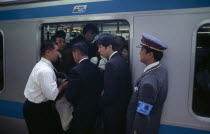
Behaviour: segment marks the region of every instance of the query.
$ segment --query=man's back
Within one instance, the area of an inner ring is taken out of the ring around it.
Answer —
[[[118,102],[118,105],[115,106],[121,106],[124,108],[125,108],[128,102],[129,94],[128,96],[129,90],[130,75],[128,66],[123,58],[117,53],[113,55],[113,56],[106,65],[106,67],[104,77],[104,88],[105,90],[109,90],[111,92],[116,96],[119,96],[115,98],[112,98],[116,100],[113,100]],[[114,105],[114,103],[109,103],[110,100],[109,100],[105,97],[110,97],[105,94],[106,95],[101,98],[106,102],[104,103],[108,103],[111,105]]]
[[[128,66],[123,58],[117,53],[112,56],[112,57],[106,65],[105,69],[104,78],[104,93],[102,97],[101,98],[100,103],[102,108],[102,112],[104,120],[105,133],[114,134],[123,134],[125,131],[125,125],[126,111],[131,92],[129,90],[130,75]]]
[[[101,92],[100,87],[99,69],[87,59],[86,59],[73,68],[69,75],[69,86],[66,93],[66,98],[72,103],[74,108],[73,115],[73,119],[71,123],[72,127],[81,128],[92,127],[96,117],[97,105],[99,97]]]

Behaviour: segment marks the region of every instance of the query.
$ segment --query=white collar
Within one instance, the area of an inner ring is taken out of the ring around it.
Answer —
[[[62,58],[62,54],[59,52],[58,54],[59,58]]]
[[[82,59],[78,62],[80,63],[84,60],[89,59],[87,57]]]
[[[159,63],[159,61],[158,61],[156,62],[155,62],[145,67],[147,68],[144,69],[144,73],[145,72],[151,68],[158,65]]]
[[[109,57],[110,60],[111,58],[114,54],[118,52],[119,51],[114,51]]]
[[[51,62],[52,61],[50,61],[47,59],[43,57],[42,56],[41,61],[42,61],[49,65],[53,70],[54,68],[54,67]]]

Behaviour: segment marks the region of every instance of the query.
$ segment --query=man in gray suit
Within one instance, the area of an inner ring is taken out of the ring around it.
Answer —
[[[160,120],[163,107],[164,103],[166,99],[168,87],[168,74],[166,69],[160,64],[160,60],[162,59],[163,55],[163,50],[167,49],[167,46],[157,38],[147,34],[142,34],[141,44],[136,47],[141,47],[140,54],[140,61],[146,65],[146,69],[145,67],[143,74],[140,77],[136,82],[130,102],[128,107],[127,116],[127,134],[158,134],[158,132],[160,124]]]

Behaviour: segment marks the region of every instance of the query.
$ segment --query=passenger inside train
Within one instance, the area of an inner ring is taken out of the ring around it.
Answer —
[[[210,63],[209,59],[210,55],[210,35],[208,34],[203,34],[210,31],[209,30],[208,28],[209,26],[208,24],[200,27],[197,33],[197,42],[196,53],[195,66],[194,81],[193,100],[193,110],[197,115],[206,117],[210,117],[210,108],[206,102],[210,102]]]

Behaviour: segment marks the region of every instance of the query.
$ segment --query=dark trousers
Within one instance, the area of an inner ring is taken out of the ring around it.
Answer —
[[[70,129],[65,133],[68,134],[92,134],[92,130],[88,128],[74,128],[70,127]]]
[[[125,134],[125,114],[120,113],[120,112],[117,114],[113,114],[114,112],[113,113],[110,111],[103,111],[102,117],[103,119],[104,130],[104,134]]]
[[[82,120],[78,121],[78,119],[74,119],[78,117],[76,115],[76,117],[74,116],[70,124],[70,127],[68,131],[67,130],[67,134],[92,134],[93,132],[93,121],[90,120],[86,118]],[[79,115],[82,117],[85,117],[81,115]],[[88,123],[90,124],[87,124]]]
[[[26,101],[23,106],[23,113],[27,126],[29,133],[30,134],[61,134],[62,132],[61,128],[60,127],[58,120],[57,122],[57,117],[55,111],[53,111],[52,105],[52,101],[44,102],[38,104],[30,102],[31,101],[26,100]]]

